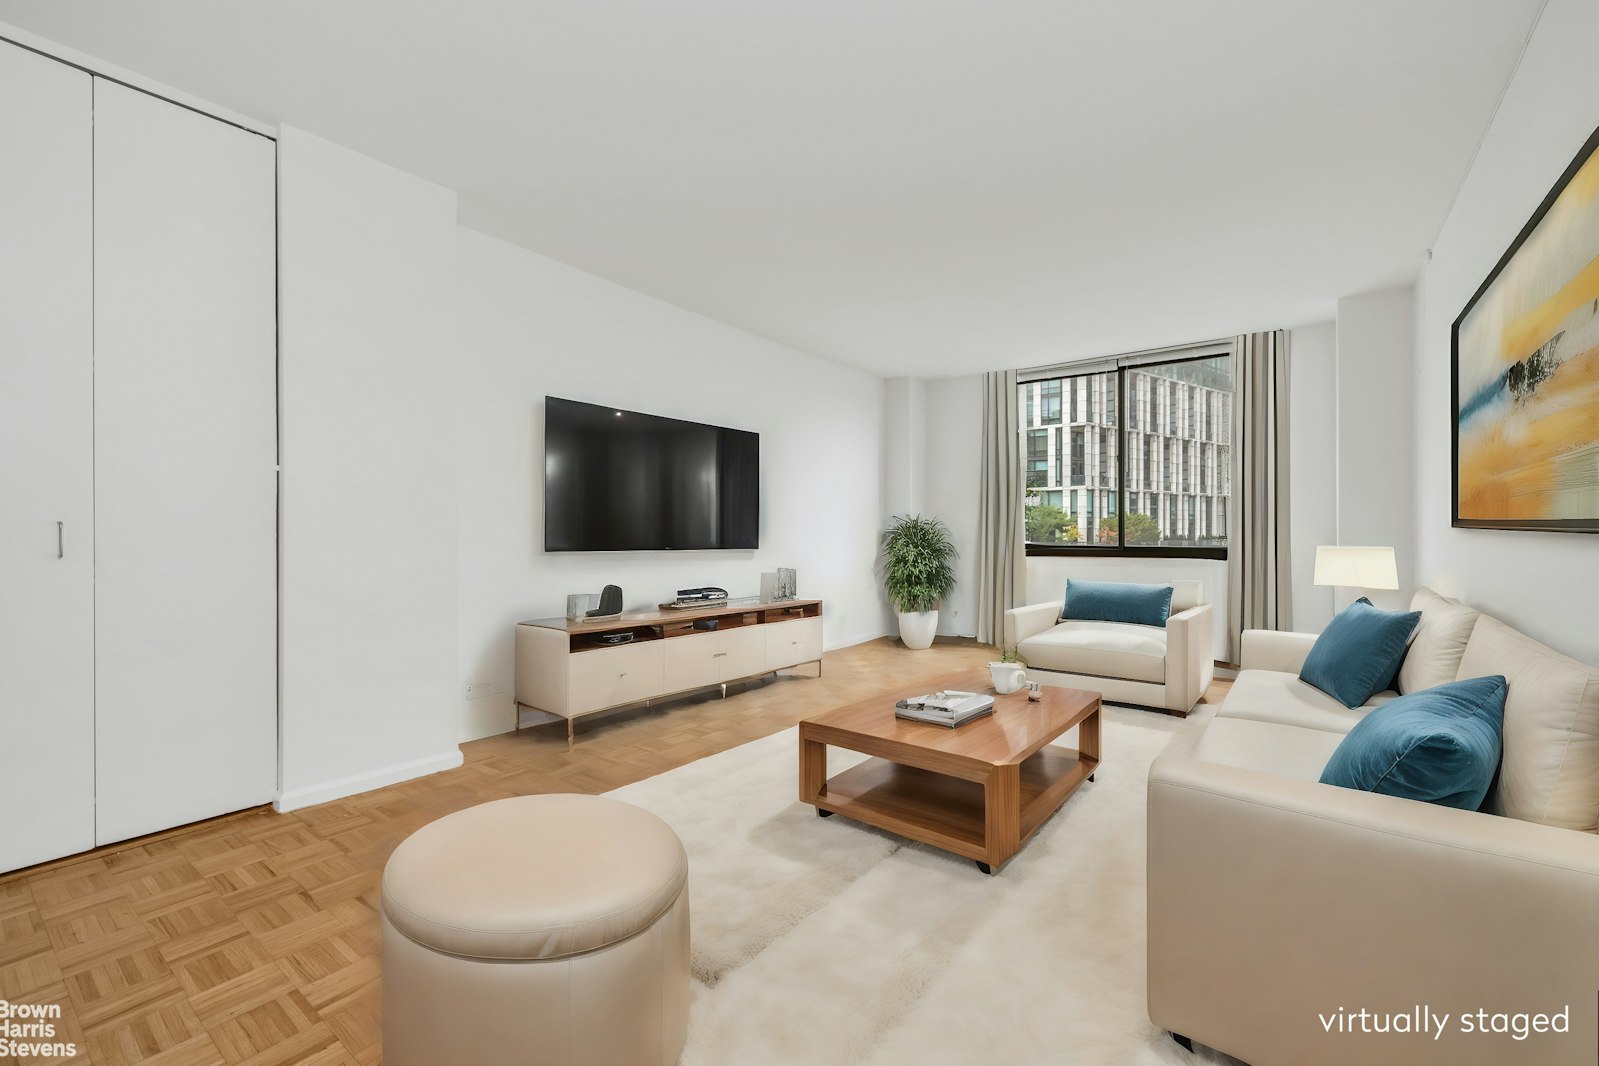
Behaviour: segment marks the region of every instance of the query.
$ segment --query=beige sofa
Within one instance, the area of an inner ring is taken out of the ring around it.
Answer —
[[[1423,589],[1412,606],[1423,615],[1398,681],[1405,693],[1464,678],[1501,674],[1509,680],[1501,768],[1485,814],[1319,784],[1320,773],[1347,729],[1395,694],[1383,693],[1365,707],[1349,710],[1296,678],[1313,635],[1255,632],[1244,634],[1241,674],[1191,754],[1166,753],[1152,765],[1148,786],[1148,991],[1150,1016],[1155,1025],[1261,1066],[1360,1062],[1466,1064],[1594,1062],[1599,949],[1599,670],[1568,658],[1489,617]],[[1338,1012],[1411,1013],[1422,1007],[1450,1017],[1439,1037],[1339,1032]],[[1519,1013],[1555,1014],[1569,1006],[1569,1031],[1509,1035],[1462,1032],[1461,1012]]]
[[[1164,709],[1186,717],[1210,685],[1214,672],[1213,607],[1204,602],[1201,581],[1172,581],[1173,598],[1166,628],[1110,622],[1060,620],[1063,606],[1061,599],[1006,611],[1004,641],[1026,663],[1028,679],[1046,684],[1097,691],[1107,700]]]

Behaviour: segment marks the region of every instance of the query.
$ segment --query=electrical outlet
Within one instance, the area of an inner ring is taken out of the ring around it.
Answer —
[[[493,693],[493,687],[491,683],[485,682],[468,684],[466,690],[466,699],[470,701],[487,697]]]

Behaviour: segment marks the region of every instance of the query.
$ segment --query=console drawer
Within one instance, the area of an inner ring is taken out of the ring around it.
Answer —
[[[766,669],[772,670],[807,662],[820,660],[822,656],[822,620],[818,618],[806,618],[772,623],[762,626],[766,631]]]
[[[664,692],[673,693],[718,684],[722,679],[720,672],[720,633],[706,632],[670,637],[664,641]]]
[[[643,700],[662,694],[664,679],[663,640],[652,640],[618,647],[590,649],[572,653],[570,657],[570,714],[576,714]]]

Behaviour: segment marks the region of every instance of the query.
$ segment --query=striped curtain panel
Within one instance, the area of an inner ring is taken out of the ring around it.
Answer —
[[[983,427],[980,495],[979,574],[977,637],[980,643],[996,644],[1003,639],[1005,611],[1020,605],[1025,593],[1025,553],[1018,387],[1016,371],[985,373],[983,380]]]
[[[1284,630],[1291,627],[1291,556],[1289,510],[1289,340],[1285,330],[1239,335],[1235,340],[1234,364],[1236,384],[1233,431],[1231,504],[1234,516],[1228,548],[1229,660],[1238,662],[1241,633],[1248,629]]]

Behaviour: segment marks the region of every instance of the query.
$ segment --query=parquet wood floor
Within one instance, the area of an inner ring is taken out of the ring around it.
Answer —
[[[115,1066],[375,1066],[380,1060],[379,882],[383,865],[393,848],[417,827],[455,810],[501,797],[548,792],[603,792],[787,728],[802,718],[876,690],[989,661],[993,650],[966,640],[912,653],[886,638],[828,654],[822,678],[809,666],[731,688],[725,702],[715,692],[580,721],[576,749],[567,753],[564,724],[554,723],[463,745],[464,767],[281,816],[264,807],[0,877],[0,999],[62,1006],[56,1040],[78,1044],[77,1058],[40,1060]],[[1219,699],[1228,682],[1217,682],[1208,698]]]

